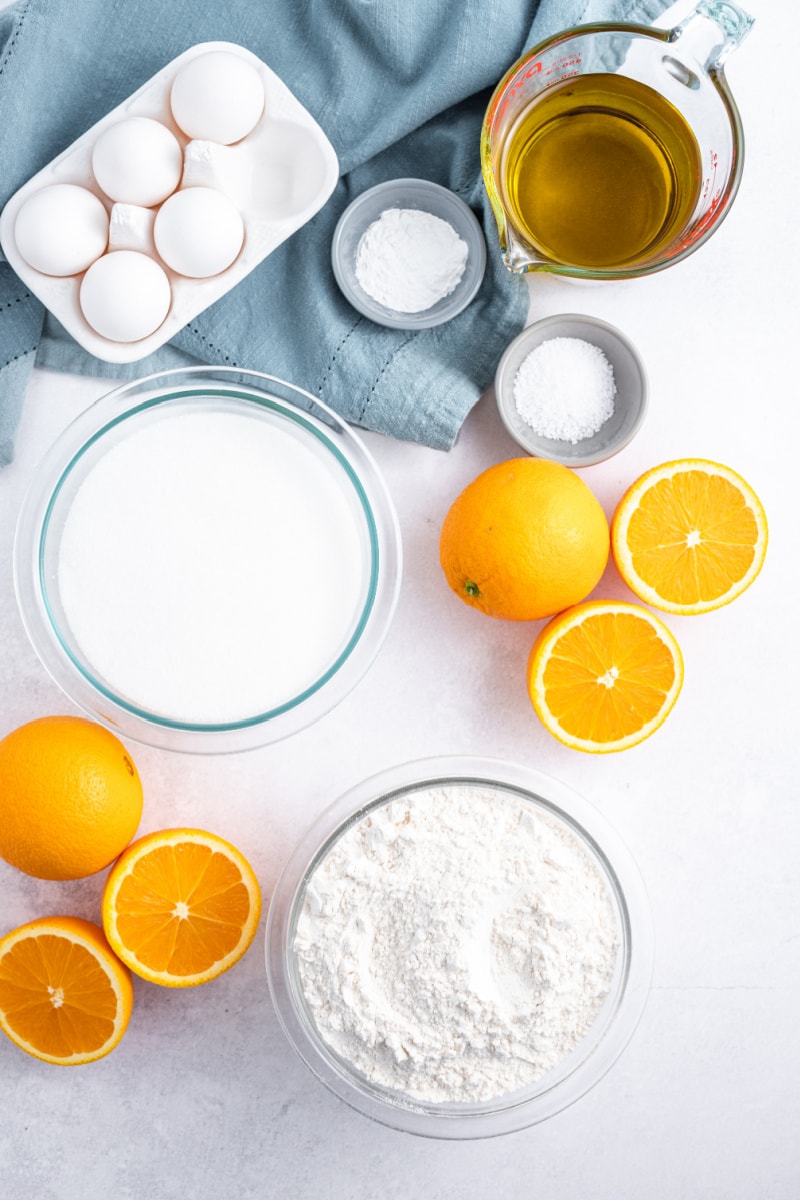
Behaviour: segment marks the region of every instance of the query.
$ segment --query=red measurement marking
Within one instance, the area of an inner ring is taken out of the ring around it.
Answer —
[[[537,60],[527,65],[525,70],[516,76],[513,82],[504,94],[492,119],[492,123],[501,121],[511,101],[524,86],[527,80],[538,74],[542,71],[542,62]]]
[[[546,77],[557,76],[554,82],[573,77],[581,72],[577,69],[571,70],[567,68],[580,67],[582,60],[580,53],[558,60],[544,72],[542,61],[537,60],[527,65],[525,70],[518,74],[499,101],[496,110],[491,113],[490,124],[494,129],[501,122],[510,104],[520,91],[524,91],[527,81],[536,75],[543,73]]]
[[[716,184],[716,180],[719,157],[717,152],[712,150],[710,154],[710,174],[704,181],[702,192],[702,202],[708,201],[708,208],[690,229],[686,236],[677,243],[676,249],[681,250],[694,244],[709,228],[715,222],[722,195],[722,187],[717,187],[709,202],[707,198]]]
[[[568,58],[559,60],[545,73],[548,75],[557,74],[561,74],[565,72],[567,68],[580,66],[582,60],[580,55],[575,55]],[[571,75],[577,72],[570,72]]]

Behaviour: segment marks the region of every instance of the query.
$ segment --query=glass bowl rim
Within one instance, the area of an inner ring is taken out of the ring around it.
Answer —
[[[125,383],[100,396],[65,427],[39,462],[20,508],[14,537],[13,568],[18,607],[26,632],[40,660],[61,690],[84,711],[119,734],[159,748],[198,753],[226,753],[255,748],[298,732],[336,706],[367,671],[385,639],[397,604],[402,567],[402,551],[398,519],[383,476],[366,445],[346,421],[310,392],[273,375],[241,368],[201,365],[158,372]],[[85,452],[96,442],[133,417],[164,403],[192,401],[207,394],[224,407],[253,405],[271,409],[300,428],[303,436],[312,436],[338,464],[357,499],[364,521],[370,550],[366,593],[353,633],[334,663],[302,692],[273,709],[233,722],[207,723],[183,722],[152,713],[119,696],[85,669],[70,650],[52,615],[42,571],[42,557],[53,504]]]
[[[268,912],[265,947],[268,986],[280,1026],[293,1049],[316,1078],[352,1108],[390,1128],[432,1139],[479,1139],[517,1131],[550,1118],[577,1101],[599,1082],[629,1043],[644,1010],[652,975],[654,952],[650,905],[642,876],[627,846],[601,812],[566,784],[537,769],[494,757],[450,755],[412,761],[387,768],[347,789],[313,821],[293,849],[275,885]],[[568,825],[597,862],[609,884],[620,921],[622,971],[615,999],[601,1030],[594,1027],[563,1062],[572,1068],[537,1094],[538,1081],[522,1091],[486,1104],[424,1104],[363,1080],[326,1047],[299,1007],[293,988],[290,940],[307,879],[332,843],[371,809],[420,788],[444,783],[486,784],[531,800]]]

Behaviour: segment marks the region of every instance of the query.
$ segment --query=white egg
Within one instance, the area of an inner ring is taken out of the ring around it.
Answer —
[[[112,200],[147,207],[159,204],[176,189],[181,179],[183,154],[180,143],[171,131],[158,121],[144,117],[131,117],[109,126],[96,140],[92,153],[92,168],[98,185]]]
[[[204,187],[191,187],[179,191],[167,199],[157,212],[154,227],[154,240],[159,255],[170,268],[179,274],[193,278],[203,278],[215,275],[229,267],[239,253],[244,239],[244,224],[239,211],[228,197],[216,189]]]
[[[129,250],[117,250],[104,255],[91,266],[82,280],[79,298],[80,306],[89,325],[101,336],[117,342],[135,342],[151,334],[163,323],[171,305],[171,289],[168,277],[161,266],[145,254]]]
[[[208,140],[227,145],[238,141],[251,132],[261,117],[265,103],[265,92],[260,74],[252,64],[236,53],[220,50],[210,51],[191,59],[178,71],[171,88],[170,101],[173,116],[180,129],[191,138]]]
[[[51,276],[69,276],[82,272],[106,250],[110,220],[104,206],[95,194],[85,188],[71,184],[55,184],[36,191],[24,201],[16,217],[14,235],[17,249],[28,264],[36,270]]]

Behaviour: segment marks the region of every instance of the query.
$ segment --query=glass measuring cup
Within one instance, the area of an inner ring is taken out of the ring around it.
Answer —
[[[743,135],[740,117],[724,75],[724,63],[752,26],[753,18],[729,0],[703,0],[676,26],[669,30],[619,23],[588,24],[567,30],[532,48],[511,67],[492,94],[480,135],[483,177],[498,227],[503,260],[513,272],[540,270],[576,278],[603,279],[631,278],[660,270],[686,257],[709,237],[727,213],[739,187],[743,163]]]

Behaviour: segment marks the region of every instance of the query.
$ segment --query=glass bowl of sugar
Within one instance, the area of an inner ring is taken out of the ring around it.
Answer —
[[[648,382],[642,359],[630,339],[612,324],[588,315],[571,313],[549,316],[528,326],[510,343],[499,362],[495,377],[495,397],[500,417],[509,434],[527,453],[572,467],[584,467],[606,460],[627,446],[642,426],[648,405]]]
[[[382,643],[394,613],[401,573],[401,545],[395,509],[374,459],[346,423],[309,393],[271,376],[230,368],[198,367],[160,373],[114,390],[82,413],[55,442],[40,465],[19,514],[14,555],[15,586],[22,619],[34,648],[57,685],[86,712],[129,738],[167,749],[201,753],[240,751],[276,741],[315,721],[338,703],[366,672]]]
[[[582,1097],[610,1069],[635,1031],[648,994],[653,962],[653,935],[646,889],[631,854],[604,817],[570,788],[532,768],[488,758],[447,756],[394,766],[352,788],[321,815],[293,851],[273,892],[266,933],[267,978],[274,1006],[289,1043],[319,1080],[348,1105],[385,1125],[425,1137],[471,1140],[509,1133],[548,1119]]]

